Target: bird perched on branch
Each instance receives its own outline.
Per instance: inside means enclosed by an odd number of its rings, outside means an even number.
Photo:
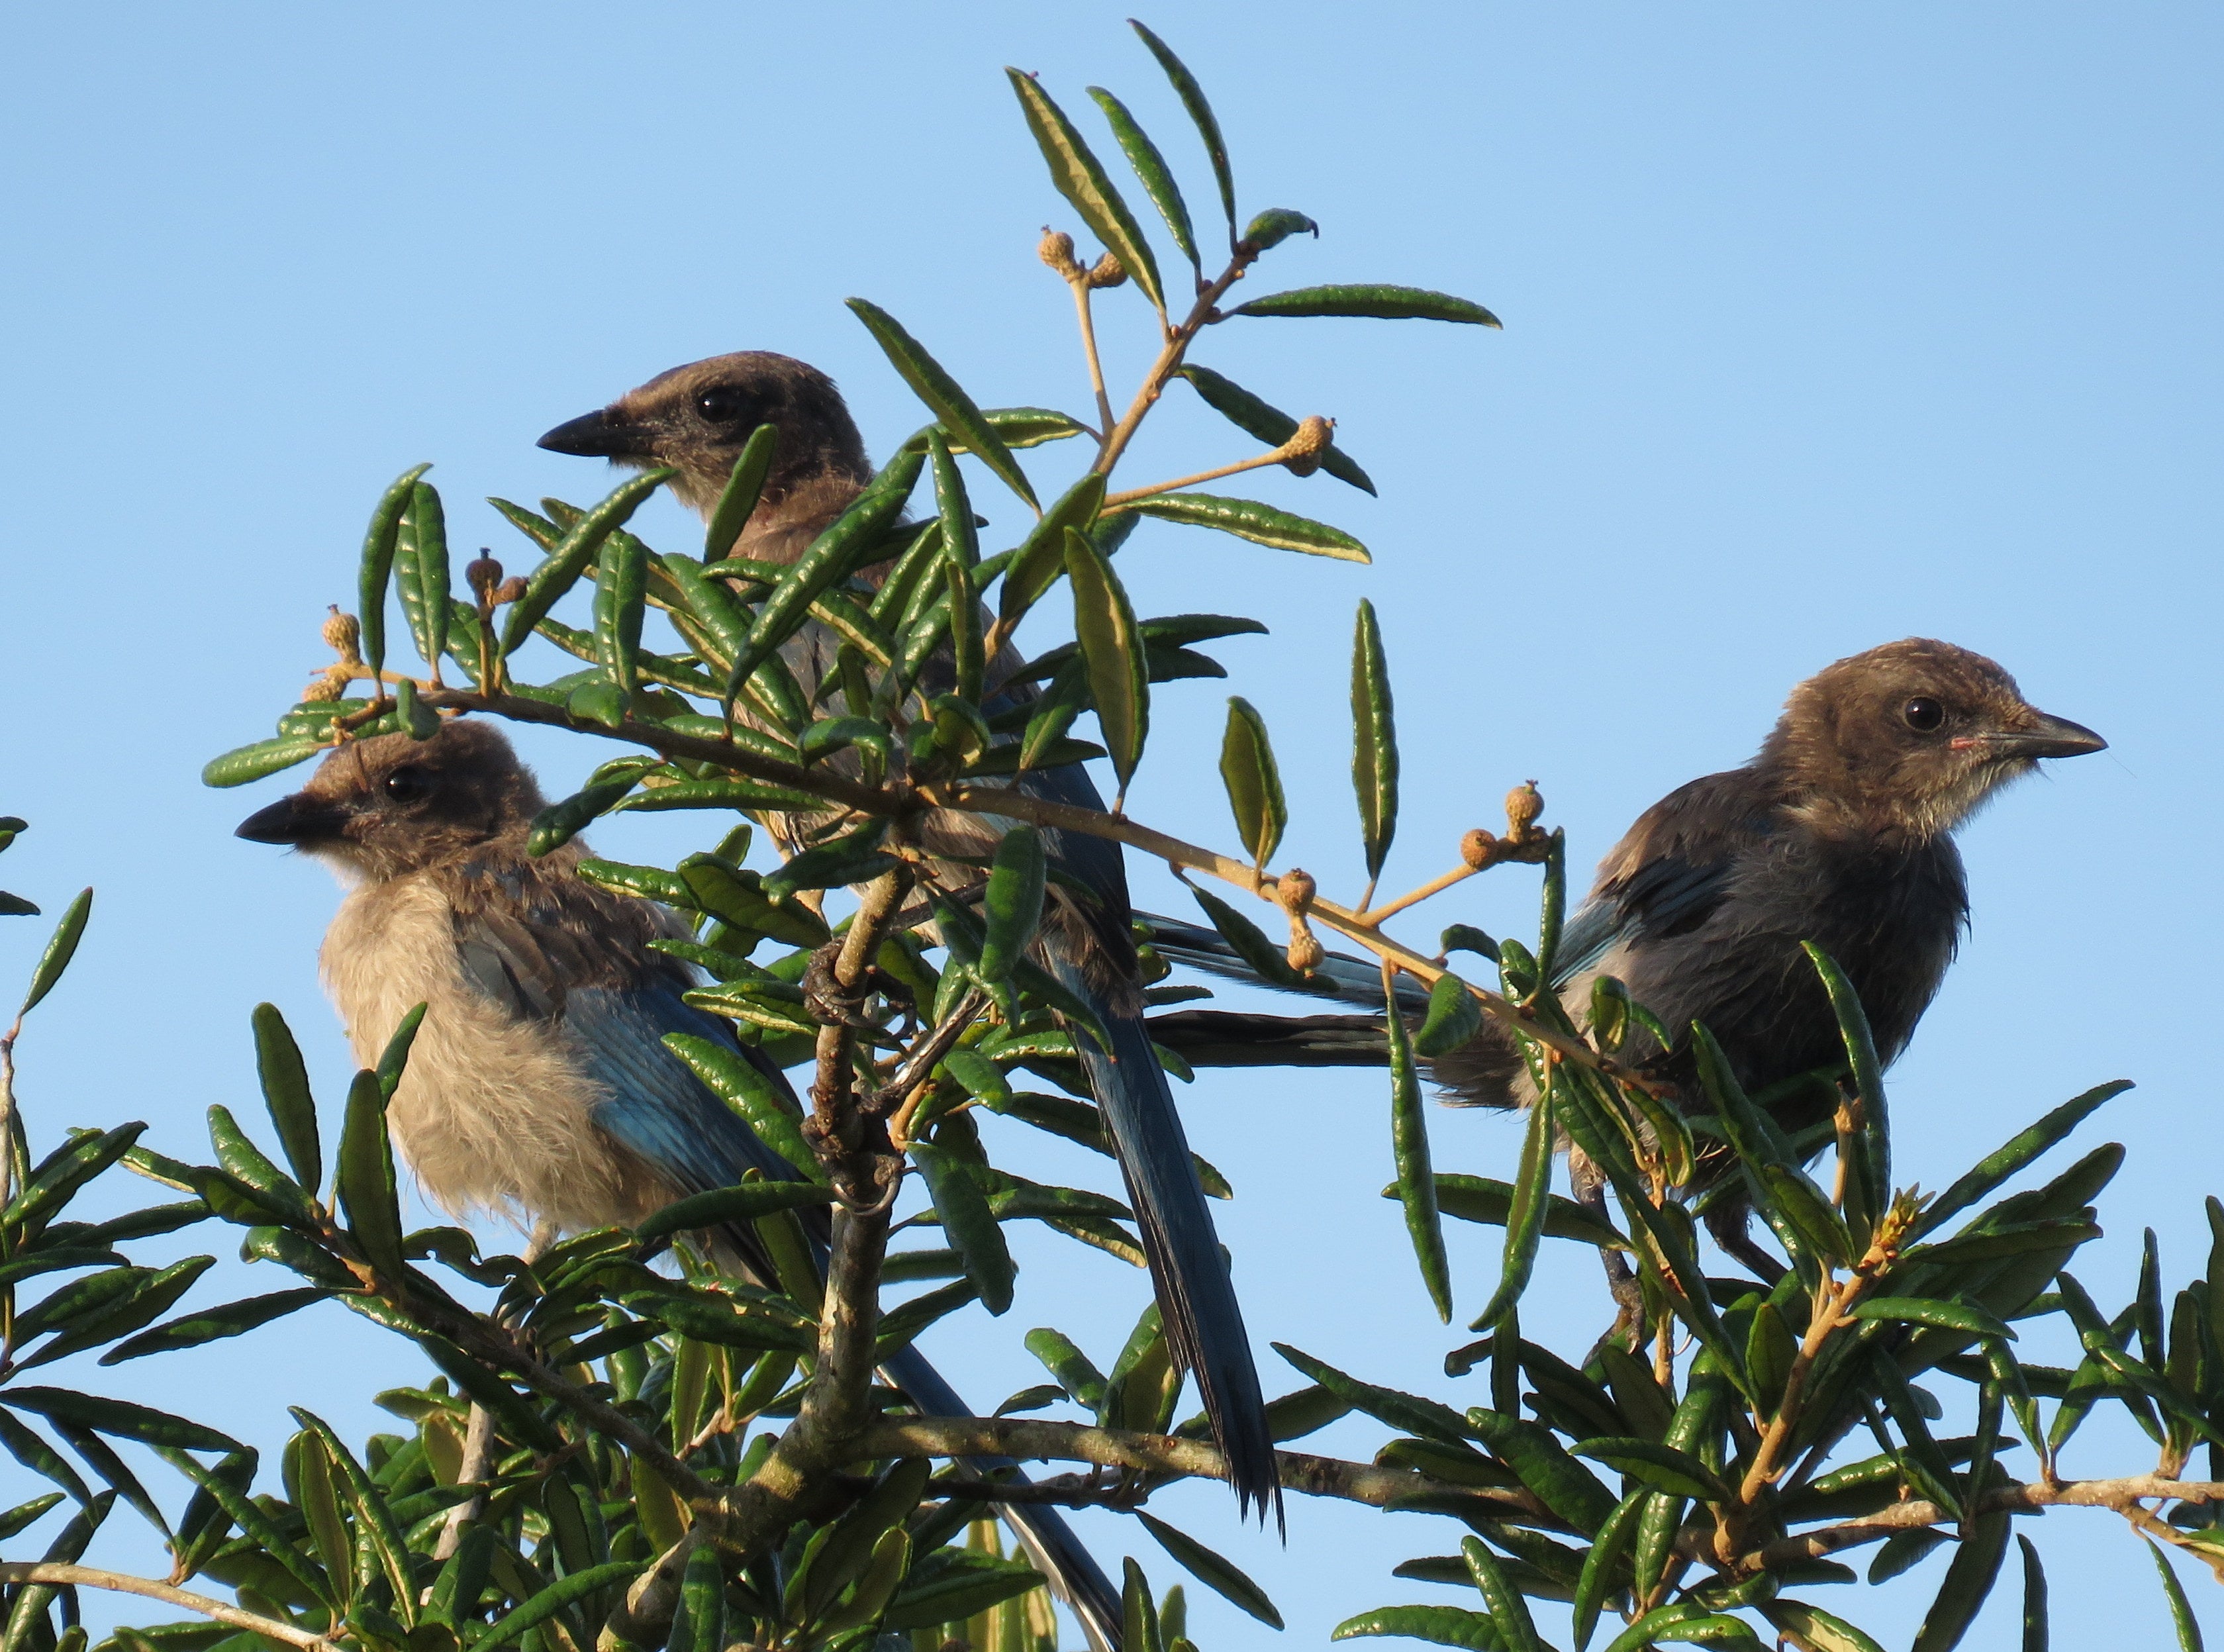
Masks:
[[[1046,834],[1055,871],[1039,947],[1047,969],[1093,1009],[1111,1035],[1109,1052],[1077,1037],[1077,1051],[1118,1155],[1175,1361],[1192,1373],[1241,1504],[1280,1510],[1280,1490],[1270,1427],[1241,1311],[1178,1114],[1146,1026],[1121,849],[1108,840],[1067,832]],[[778,432],[774,469],[732,554],[780,564],[793,562],[856,496],[871,473],[862,442],[833,382],[808,364],[768,351],[719,356],[668,370],[603,408],[560,425],[540,438],[541,447],[636,467],[672,466],[673,491],[699,514],[710,514],[753,432],[768,423]],[[990,853],[1004,825],[979,816],[942,815],[931,824],[930,846],[977,856]],[[1025,773],[1014,783],[1036,794],[1093,810],[1105,806],[1085,771],[1074,766]],[[807,696],[815,694],[835,658],[831,635],[812,623],[783,653]],[[1020,663],[1008,648],[988,668],[991,693]],[[951,888],[977,883],[978,872],[954,862],[945,869]],[[1014,684],[1002,691],[1006,705],[1033,691]],[[1066,879],[1084,886],[1090,898],[1076,900]]]
[[[1798,686],[1753,762],[1684,785],[1644,813],[1603,860],[1588,898],[1569,921],[1556,957],[1554,988],[1580,1024],[1598,976],[1615,977],[1674,1040],[1667,1049],[1638,1031],[1621,1056],[1678,1086],[1690,1110],[1703,1111],[1689,1032],[1695,1021],[1709,1028],[1747,1090],[1759,1093],[1811,1072],[1836,1073],[1845,1060],[1838,1023],[1803,941],[1813,941],[1847,973],[1865,1010],[1880,1059],[1888,1064],[1904,1050],[1952,961],[1969,912],[1966,877],[1952,834],[2002,788],[2044,760],[2101,750],[2107,743],[2088,728],[2037,711],[1995,661],[1944,642],[1909,638],[1838,661]],[[1287,1051],[1293,1064],[1348,1062],[1360,1058],[1351,1017],[1260,1018],[1248,1028],[1224,1015],[1197,1024],[1197,1040],[1235,1061],[1249,1048]],[[1532,1099],[1525,1065],[1502,1024],[1491,1020],[1468,1046],[1435,1061],[1434,1076],[1457,1103],[1506,1108]],[[1778,1266],[1746,1239],[1743,1210],[1734,1199],[1717,1202],[1711,1225],[1728,1250],[1772,1275]],[[1817,1083],[1787,1100],[1779,1119],[1793,1134],[1829,1115],[1833,1089]],[[1161,952],[1210,965],[1210,946],[1189,951],[1160,939]],[[1380,996],[1379,984],[1360,983],[1341,996]],[[1160,1038],[1179,1049],[1185,1042],[1159,1017]]]
[[[320,963],[359,1063],[371,1067],[401,1018],[420,1002],[427,1010],[388,1114],[395,1141],[430,1198],[452,1212],[521,1218],[563,1230],[635,1225],[676,1199],[739,1183],[749,1169],[778,1180],[799,1176],[662,1043],[666,1034],[686,1033],[736,1048],[730,1025],[681,1001],[697,983],[689,966],[648,945],[692,933],[667,909],[601,889],[575,875],[584,845],[577,839],[538,858],[526,852],[528,828],[545,800],[497,725],[463,718],[420,742],[401,733],[346,744],[326,756],[303,789],[254,814],[237,831],[250,841],[294,845],[327,863],[352,887],[327,932]],[[1097,1646],[1120,1645],[1120,1596],[1052,1509],[1017,1505],[1008,1513],[1046,1579],[1075,1608]],[[967,1406],[914,1348],[892,1358],[887,1373],[926,1415],[970,1415]],[[745,1225],[711,1236],[723,1259],[777,1289],[775,1270]],[[793,1103],[784,1078],[756,1049],[739,1048]]]

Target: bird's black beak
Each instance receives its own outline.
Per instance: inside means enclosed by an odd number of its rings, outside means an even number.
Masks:
[[[2027,725],[2000,732],[1988,743],[2003,755],[2026,759],[2060,758],[2097,752],[2107,749],[2107,742],[2093,731],[2079,724],[2034,711]]]
[[[647,459],[654,457],[651,431],[641,423],[629,419],[608,408],[561,423],[541,436],[537,444],[540,448],[568,455],[621,459]]]
[[[338,838],[346,821],[345,811],[333,805],[298,793],[281,799],[250,816],[236,830],[236,836],[254,842],[285,845],[297,845]]]

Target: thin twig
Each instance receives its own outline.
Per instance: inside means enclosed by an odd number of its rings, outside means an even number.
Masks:
[[[1369,908],[1364,901],[1355,916],[1372,927],[1378,927],[1389,917],[1450,888],[1484,870],[1463,864],[1378,908]]]
[[[1112,427],[1113,418],[1094,327],[1090,295],[1092,289],[1084,272],[1077,276],[1068,276],[1077,310],[1077,321],[1098,415],[1097,434],[1101,443]]]
[[[1291,456],[1286,447],[1279,447],[1248,459],[1158,484],[1109,495],[1103,506],[1106,516],[1139,501],[1246,472],[1282,464]]]
[[[1257,254],[1239,248],[1225,271],[1200,290],[1188,317],[1170,332],[1127,412],[1104,438],[1093,469],[1109,477],[1180,364],[1195,335],[1215,318],[1214,307],[1228,288],[1242,277]]]
[[[306,1649],[328,1649],[331,1643],[320,1635],[155,1580],[79,1565],[42,1561],[26,1563],[0,1563],[0,1584],[87,1587],[148,1598],[199,1614],[230,1626]]]

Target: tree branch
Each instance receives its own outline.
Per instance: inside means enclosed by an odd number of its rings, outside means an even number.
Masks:
[[[89,1587],[147,1598],[205,1616],[212,1620],[295,1646],[323,1651],[331,1645],[324,1636],[203,1596],[147,1579],[78,1565],[53,1562],[0,1563],[0,1584]]]

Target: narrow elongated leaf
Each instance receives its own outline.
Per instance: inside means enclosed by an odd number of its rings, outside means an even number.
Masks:
[[[1285,1626],[1280,1614],[1267,1594],[1242,1570],[1197,1541],[1145,1511],[1137,1510],[1136,1516],[1173,1559],[1200,1580],[1246,1613],[1279,1630]]]
[[[1448,1054],[1467,1045],[1481,1029],[1483,1012],[1466,982],[1447,972],[1432,984],[1423,1023],[1413,1041],[1416,1052],[1430,1060]]]
[[[104,1366],[242,1334],[329,1296],[331,1292],[319,1288],[301,1288],[281,1292],[200,1310],[130,1338],[104,1354],[99,1363]]]
[[[1226,312],[1228,316],[1289,317],[1330,316],[1382,319],[1421,319],[1501,327],[1499,320],[1482,306],[1450,294],[1421,288],[1383,284],[1336,284],[1307,288],[1261,296]]]
[[[321,1149],[313,1100],[304,1060],[279,1010],[267,1003],[257,1005],[252,1017],[259,1079],[269,1114],[295,1180],[312,1193],[322,1186]]]
[[[1484,1613],[1450,1606],[1412,1605],[1376,1608],[1344,1620],[1330,1635],[1330,1641],[1378,1636],[1399,1636],[1483,1652],[1501,1652],[1504,1644],[1492,1618]]]
[[[1736,1502],[1734,1491],[1715,1472],[1686,1451],[1636,1437],[1590,1439],[1578,1442],[1571,1449],[1575,1455],[1598,1460],[1661,1491],[1698,1500],[1726,1503]]]
[[[1407,1231],[1425,1285],[1441,1322],[1450,1323],[1452,1307],[1450,1268],[1438,1212],[1419,1070],[1395,996],[1394,984],[1385,980],[1389,997],[1385,1022],[1390,1054],[1392,1136],[1398,1188]]]
[[[1148,670],[1146,647],[1126,592],[1108,562],[1084,535],[1072,528],[1065,531],[1065,564],[1074,596],[1074,623],[1092,697],[1122,796],[1139,763],[1147,736],[1149,715]]]
[[[1032,77],[1016,69],[1007,70],[1029,127],[1048,166],[1053,184],[1163,317],[1166,308],[1162,283],[1153,256],[1138,223],[1090,149],[1063,111]]]
[[[2015,1340],[2016,1332],[1982,1309],[1962,1303],[1906,1297],[1876,1297],[1864,1301],[1848,1311],[1852,1318],[1923,1325],[1967,1332],[1972,1335]]]
[[[58,1485],[80,1505],[91,1503],[93,1494],[73,1465],[41,1437],[6,1411],[0,1408],[0,1444],[26,1468]]]
[[[53,990],[71,962],[82,937],[91,910],[94,891],[87,887],[73,901],[50,938],[33,972],[20,1014],[27,1014]]]
[[[1520,1161],[1506,1223],[1501,1278],[1488,1305],[1469,1328],[1479,1331],[1498,1326],[1527,1288],[1544,1230],[1556,1141],[1556,1087],[1549,1074],[1545,1092],[1530,1109]]]
[[[1239,835],[1255,867],[1263,870],[1279,846],[1287,824],[1288,812],[1275,758],[1262,717],[1247,699],[1230,696],[1218,766]]]
[[[1596,1536],[1620,1502],[1588,1469],[1567,1453],[1550,1430],[1511,1415],[1484,1408],[1474,1408],[1465,1415],[1470,1431],[1518,1473],[1523,1483],[1562,1518],[1586,1536]]]
[[[1163,40],[1140,22],[1130,18],[1130,24],[1160,66],[1197,128],[1213,170],[1226,219],[1231,250],[1235,244],[1236,213],[1231,170],[1222,131],[1198,81]]]
[[[203,785],[216,788],[227,788],[248,784],[300,763],[326,750],[328,743],[315,735],[296,735],[275,737],[238,748],[210,760],[200,773]]]
[[[376,672],[382,667],[385,644],[384,623],[386,596],[403,516],[412,502],[417,481],[432,466],[429,463],[411,468],[389,484],[375,508],[368,527],[360,559],[358,577],[359,648],[365,662]]]
[[[393,1153],[385,1117],[387,1098],[376,1072],[359,1072],[351,1087],[338,1155],[337,1193],[351,1229],[368,1260],[382,1273],[398,1281],[406,1271]]]
[[[1469,1535],[1462,1541],[1462,1554],[1473,1580],[1484,1598],[1501,1642],[1509,1652],[1545,1652],[1520,1591],[1512,1585],[1497,1556],[1479,1539]]]
[[[996,849],[983,896],[984,927],[982,942],[976,969],[982,980],[993,982],[1008,979],[1014,965],[1032,945],[1041,918],[1046,889],[1046,861],[1040,834],[1032,826],[1021,823],[1007,832]]]
[[[1089,532],[1103,505],[1107,478],[1093,470],[1086,473],[1049,506],[1013,554],[1005,570],[998,604],[998,623],[1008,635],[1065,570],[1065,533],[1069,529]]]
[[[42,1387],[10,1386],[0,1396],[6,1405],[117,1437],[190,1450],[243,1451],[245,1447],[214,1428],[130,1402]]]
[[[667,1643],[667,1652],[721,1652],[726,1643],[724,1598],[723,1560],[716,1544],[700,1543],[689,1554],[682,1576],[679,1605]]]
[[[1585,1652],[1606,1601],[1619,1592],[1618,1576],[1624,1559],[1637,1534],[1640,1516],[1650,1502],[1652,1493],[1641,1488],[1625,1496],[1602,1528],[1585,1556],[1572,1603],[1574,1639],[1576,1652]]]
[[[651,1563],[648,1560],[621,1560],[597,1565],[566,1577],[522,1602],[483,1630],[471,1635],[464,1644],[471,1649],[492,1648],[516,1641],[528,1630],[553,1618],[570,1606],[608,1587],[635,1577]]]
[[[1092,85],[1086,89],[1102,111],[1142,187],[1161,216],[1177,245],[1201,277],[1201,263],[1188,210],[1176,182],[1160,152],[1124,104],[1107,89]]]
[[[1961,1643],[1995,1582],[2009,1534],[2010,1515],[2001,1510],[1977,1516],[1969,1534],[1956,1548],[1937,1594],[1914,1640],[1911,1652],[1949,1652]]]
[[[775,1085],[731,1047],[690,1035],[667,1034],[663,1041],[708,1088],[745,1121],[762,1142],[801,1174],[822,1183],[827,1176]]]
[[[426,666],[436,674],[445,650],[451,617],[450,563],[442,504],[436,490],[420,480],[413,488],[411,501],[397,534],[395,570],[395,582],[414,641]]]
[[[1392,693],[1379,625],[1372,603],[1362,598],[1355,622],[1350,693],[1354,725],[1352,775],[1360,815],[1368,879],[1378,878],[1395,835],[1398,809],[1399,760]]]
[[[514,653],[574,585],[599,553],[604,542],[674,472],[661,468],[649,471],[624,483],[567,528],[545,560],[528,578],[526,592],[506,611],[499,651],[505,657]]]
[[[192,1480],[244,1535],[255,1540],[271,1558],[306,1589],[311,1598],[336,1605],[332,1581],[323,1569],[305,1555],[263,1509],[243,1491],[240,1484],[221,1469],[205,1466],[184,1451],[165,1446],[157,1452],[170,1465]]]
[[[366,1541],[395,1593],[395,1608],[406,1629],[415,1624],[419,1603],[406,1540],[389,1505],[370,1477],[326,1421],[300,1407],[288,1407],[290,1414],[320,1442],[332,1467],[338,1471],[354,1510],[358,1541]]]
[[[808,1205],[831,1203],[833,1196],[829,1190],[813,1182],[765,1180],[715,1190],[681,1199],[657,1212],[635,1230],[642,1239],[742,1221],[753,1221],[780,1211]]]
[[[778,427],[768,422],[758,426],[745,442],[708,522],[703,552],[704,562],[715,562],[728,556],[739,540],[761,497],[776,453]]]
[[[1000,1226],[977,1183],[966,1172],[964,1163],[932,1143],[914,1142],[911,1155],[925,1177],[945,1232],[965,1261],[967,1274],[991,1314],[1002,1314],[1011,1304],[1015,1269]]]
[[[2016,1135],[1956,1180],[1921,1213],[1917,1232],[1934,1231],[1944,1220],[1981,1199],[2065,1137],[2100,1105],[2133,1087],[2130,1080],[2116,1080],[2094,1087],[2054,1109],[2032,1125]]]
[[[1797,1637],[1799,1643],[1817,1652],[1886,1652],[1880,1644],[1860,1629],[1830,1613],[1804,1603],[1782,1598],[1756,1603],[1756,1608],[1778,1630]]]
[[[1298,431],[1300,421],[1212,370],[1191,364],[1178,370],[1178,376],[1188,381],[1204,402],[1237,427],[1270,447],[1279,447]],[[1317,455],[1322,471],[1372,495],[1377,491],[1365,472],[1332,441]]]
[[[1262,545],[1358,563],[1372,562],[1366,546],[1340,529],[1258,502],[1189,492],[1155,495],[1117,506],[1119,512],[1134,512],[1181,523],[1216,529]]]
[[[934,415],[939,423],[985,464],[1030,507],[1039,508],[1033,487],[1010,453],[970,396],[900,324],[878,307],[860,297],[846,300],[847,307],[862,320],[902,377]]]
[[[2047,1582],[2039,1554],[2029,1538],[2018,1535],[2023,1572],[2022,1632],[2021,1652],[2050,1652],[2050,1630]]]
[[[647,587],[647,551],[641,541],[631,534],[613,534],[605,541],[599,554],[594,611],[596,656],[610,683],[629,700],[636,686],[635,659],[640,648]]]

